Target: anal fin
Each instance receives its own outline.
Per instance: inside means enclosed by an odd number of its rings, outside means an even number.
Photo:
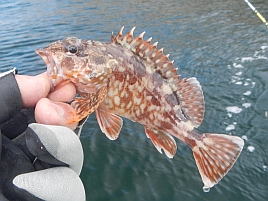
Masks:
[[[195,160],[205,188],[211,188],[216,184],[224,177],[234,164],[243,148],[244,142],[241,138],[234,136],[227,135],[221,134],[208,134],[206,133],[201,135],[197,134],[199,136],[194,142],[188,143],[192,149]],[[193,135],[196,135],[196,131],[191,131]]]
[[[94,112],[96,112],[96,116],[101,130],[110,140],[116,140],[118,137],[123,124],[123,120],[118,116],[114,114],[110,113],[107,112],[101,109],[98,109]]]
[[[148,138],[150,138],[152,142],[156,148],[160,153],[162,153],[161,149],[163,149],[168,158],[173,158],[176,152],[177,148],[176,143],[174,139],[171,135],[158,130],[148,129],[150,128],[145,127],[145,131]]]

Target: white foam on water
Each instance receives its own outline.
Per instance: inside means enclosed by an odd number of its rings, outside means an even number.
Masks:
[[[232,76],[232,80],[238,81],[236,80],[241,80],[241,77],[237,76]]]
[[[246,96],[251,94],[251,91],[247,91],[244,93],[242,94]]]
[[[232,117],[232,114],[231,113],[227,113],[228,117]]]
[[[233,124],[229,125],[225,128],[226,131],[230,131],[235,129],[235,125],[231,125]]]
[[[251,89],[252,88],[254,88],[255,84],[255,82],[252,82],[252,80],[248,78],[247,78],[244,84],[244,86],[252,85]]]
[[[236,68],[243,68],[245,67],[240,64],[234,63],[233,62],[233,67]]]
[[[241,77],[237,76],[232,76],[231,78],[231,82],[239,85],[244,84],[242,83],[243,79]]]
[[[243,109],[236,106],[228,106],[230,107],[226,107],[227,112],[233,113],[237,113],[236,114],[241,112],[242,110]]]
[[[242,106],[246,108],[250,107],[251,105],[251,103],[243,103]]]
[[[234,74],[239,76],[242,75],[242,71],[238,72]]]
[[[252,57],[245,57],[241,59],[241,62],[251,61],[250,62],[254,60],[254,58]]]
[[[268,58],[264,56],[257,56],[257,57],[256,61],[257,59],[260,60],[258,59],[268,60]]]
[[[242,62],[251,62],[257,59],[257,58],[261,58],[263,59],[265,58],[260,55],[261,51],[257,52],[255,52],[255,55],[250,57],[236,58],[236,62],[232,62],[234,63],[230,65],[228,65],[228,69],[229,69],[234,73],[231,77],[231,83],[232,83],[240,86],[237,86],[238,90],[241,90],[241,99],[242,103],[238,104],[241,106],[230,106],[226,107],[227,113],[227,117],[231,119],[235,115],[240,113],[247,108],[251,107],[252,105],[246,96],[249,96],[253,93],[250,89],[255,87],[255,82],[253,82],[250,78],[246,78],[244,75],[244,63]],[[231,131],[236,129],[236,122],[231,123],[229,120],[226,125],[228,126],[224,129],[227,131]],[[249,146],[247,151],[253,152],[255,148],[253,146]],[[243,136],[243,140],[248,140],[247,136]],[[261,49],[265,49],[268,48],[268,46],[266,46]],[[267,111],[267,115],[268,117],[268,113]]]
[[[247,147],[247,150],[250,152],[254,152],[255,151],[255,147],[250,145],[250,146]]]

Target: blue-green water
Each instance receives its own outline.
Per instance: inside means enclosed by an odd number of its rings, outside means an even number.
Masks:
[[[83,130],[81,138],[85,154],[85,160],[81,176],[86,190],[88,201],[103,200],[129,201],[144,200],[156,200],[167,201],[180,200],[201,201],[205,200],[214,201],[268,201],[268,113],[268,30],[249,8],[243,0],[228,0],[224,1],[210,0],[170,0],[148,1],[138,0],[134,1],[128,0],[68,1],[9,0],[0,2],[0,72],[16,66],[21,74],[35,75],[46,70],[43,60],[35,53],[35,49],[45,46],[52,42],[70,36],[109,42],[111,31],[117,32],[124,25],[127,30],[136,25],[136,35],[143,31],[147,31],[145,37],[153,37],[153,41],[159,41],[158,47],[164,47],[164,52],[171,54],[170,58],[175,60],[174,64],[179,67],[179,73],[184,77],[197,77],[203,88],[206,104],[205,118],[199,130],[204,132],[227,133],[245,138],[245,147],[240,157],[232,169],[225,178],[208,193],[202,191],[202,183],[190,149],[184,144],[178,141],[178,150],[174,159],[169,159],[164,155],[159,154],[152,144],[147,138],[141,125],[125,120],[119,139],[111,141],[102,134],[99,128],[94,114],[90,117]],[[251,0],[252,4],[268,19],[268,2],[264,0]]]

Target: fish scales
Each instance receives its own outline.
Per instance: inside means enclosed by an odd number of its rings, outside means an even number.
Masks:
[[[209,133],[201,133],[195,130],[202,122],[204,115],[204,99],[202,89],[196,77],[181,79],[168,55],[164,55],[163,49],[157,49],[157,42],[151,45],[151,38],[143,40],[144,32],[134,39],[133,34],[135,27],[130,30],[127,34],[123,36],[123,26],[116,36],[112,34],[110,43],[89,40],[89,41],[71,37],[53,43],[44,48],[40,48],[36,51],[43,59],[47,66],[47,72],[53,88],[70,81],[74,83],[80,97],[73,98],[72,105],[75,109],[74,117],[71,122],[79,121],[95,111],[98,122],[101,130],[109,139],[114,140],[118,138],[123,122],[120,116],[125,117],[144,126],[146,135],[160,153],[164,152],[169,158],[173,158],[177,149],[175,137],[189,145],[192,150],[205,189],[211,188],[221,180],[232,167],[243,148],[244,142],[240,137],[221,134]]]
[[[147,72],[142,60],[136,57],[133,53],[128,50],[121,47],[114,46],[113,45],[111,49],[108,44],[106,48],[107,52],[105,53],[113,55],[114,58],[120,58],[117,59],[119,63],[110,77],[110,81],[108,85],[108,96],[104,100],[101,106],[105,105],[103,104],[117,106],[115,109],[109,107],[109,112],[116,113],[127,118],[131,119],[135,121],[148,121],[143,125],[148,125],[149,119],[143,118],[150,116],[150,113],[154,113],[154,116],[164,117],[163,116],[170,117],[164,120],[170,122],[174,121],[175,113],[171,108],[179,104],[176,100],[174,93],[166,97],[160,95],[166,93],[163,89],[167,88],[168,86],[163,87],[164,84],[167,85],[164,81],[159,74]],[[124,104],[122,105],[116,104],[113,102],[115,96],[117,101],[118,100]],[[124,111],[127,107],[127,106],[131,108],[131,110]],[[117,50],[121,48],[121,51]],[[173,105],[175,101],[176,105]],[[119,113],[115,111],[121,111]],[[177,121],[181,121],[178,118]]]

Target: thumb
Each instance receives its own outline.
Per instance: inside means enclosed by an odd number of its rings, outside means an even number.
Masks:
[[[35,76],[15,75],[20,91],[22,99],[22,104],[24,108],[34,107],[38,101],[39,100],[47,96],[50,90],[50,83],[48,77],[46,73],[42,73],[42,74]]]

